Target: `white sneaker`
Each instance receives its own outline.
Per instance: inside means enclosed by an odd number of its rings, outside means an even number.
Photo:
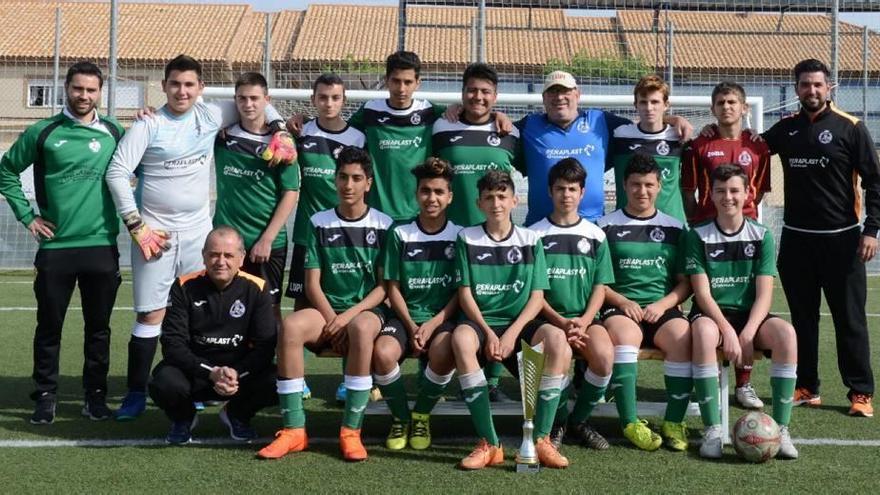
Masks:
[[[783,459],[797,459],[799,455],[799,452],[793,444],[788,426],[779,426],[780,434],[780,447],[776,457]]]
[[[735,399],[744,409],[762,409],[765,405],[757,395],[751,383],[747,383],[741,387],[737,387],[735,390]]]
[[[719,425],[714,425],[705,429],[703,436],[703,440],[700,449],[700,456],[705,458],[718,459],[722,457],[723,437],[722,427]]]

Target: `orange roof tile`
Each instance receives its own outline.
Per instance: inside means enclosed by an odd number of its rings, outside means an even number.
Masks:
[[[341,5],[310,5],[306,11],[298,38],[290,58],[306,61],[343,60],[349,57],[359,60],[381,61],[397,47],[397,7],[376,7]]]

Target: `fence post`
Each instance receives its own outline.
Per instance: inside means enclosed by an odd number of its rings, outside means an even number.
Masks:
[[[674,26],[673,22],[667,20],[666,24],[667,30],[667,75],[666,79],[671,93],[674,85]]]
[[[398,51],[402,51],[405,50],[405,45],[406,17],[406,0],[399,0],[398,17]]]
[[[109,74],[107,80],[107,114],[114,117],[116,113],[116,100],[118,52],[118,0],[111,0],[110,7],[110,22],[109,43],[108,66]]]
[[[264,44],[262,68],[263,74],[267,81],[269,88],[274,87],[274,78],[272,72],[271,60],[272,38],[272,13],[266,12],[265,17]]]
[[[839,0],[833,0],[832,4],[831,21],[831,76],[832,82],[831,99],[835,101],[837,93],[837,87],[839,84],[839,64],[838,66],[839,58]]]
[[[863,65],[863,96],[862,100],[863,108],[863,122],[867,122],[868,116],[868,101],[869,79],[869,70],[868,66],[869,56],[869,42],[870,30],[866,25],[863,30],[863,57],[862,61]]]
[[[57,113],[58,101],[61,86],[59,81],[60,75],[60,55],[61,33],[62,11],[60,6],[55,8],[55,33],[54,54],[53,79],[51,97],[51,106],[53,115]]]

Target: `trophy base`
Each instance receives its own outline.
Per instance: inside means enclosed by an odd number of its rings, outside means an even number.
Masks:
[[[516,473],[538,473],[540,469],[540,464],[537,458],[521,458],[518,454],[515,459],[516,465]]]

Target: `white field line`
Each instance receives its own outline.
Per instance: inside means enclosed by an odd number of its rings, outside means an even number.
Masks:
[[[0,312],[34,311],[38,310],[36,306],[0,306]],[[116,306],[113,311],[133,311],[133,307],[125,306]],[[876,318],[880,318],[880,313],[866,313],[866,317]],[[81,311],[83,307],[77,306],[69,306],[69,310]],[[790,312],[779,312],[773,311],[774,314],[779,315],[790,315]],[[292,311],[293,307],[282,306],[282,311]],[[822,312],[819,316],[830,317],[831,313]]]
[[[82,447],[149,447],[166,445],[163,438],[145,438],[143,439],[89,439],[67,440],[0,440],[0,449],[27,448],[59,448]],[[880,440],[858,440],[827,438],[793,438],[793,442],[799,445],[822,446],[880,447]],[[227,445],[231,446],[244,445],[245,443],[225,437],[202,438],[194,437],[191,445]],[[474,442],[474,437],[446,437],[437,439],[432,443],[436,445],[469,446]],[[338,437],[309,437],[309,443],[319,445],[334,444],[338,442]],[[517,445],[521,439],[517,437],[503,437],[502,442],[508,445]],[[368,444],[381,444],[386,439],[365,437],[364,442]],[[260,438],[250,443],[255,446],[266,444],[272,440],[271,438]],[[622,444],[627,441],[623,438],[608,438],[609,442],[616,444]],[[699,440],[692,440],[690,444],[699,445]]]

